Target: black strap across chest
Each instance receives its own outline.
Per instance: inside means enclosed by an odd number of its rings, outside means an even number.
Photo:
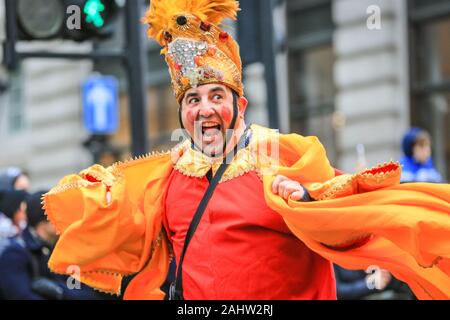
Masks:
[[[207,205],[223,175],[226,171],[234,156],[241,149],[246,146],[248,130],[246,130],[235,147],[232,152],[229,153],[222,163],[213,178],[211,170],[207,175],[213,179],[208,179],[210,183],[194,215],[186,235],[183,249],[179,259],[175,281],[170,285],[169,300],[183,300],[182,277],[182,267],[187,248],[200,222]]]

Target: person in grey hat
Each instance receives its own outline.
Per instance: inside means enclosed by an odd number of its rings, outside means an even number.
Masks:
[[[26,200],[28,196],[27,192],[19,190],[11,190],[7,191],[0,191],[0,239],[3,239],[15,236],[25,229],[27,225],[26,204]]]
[[[75,280],[68,277],[51,273],[48,267],[48,260],[52,251],[57,238],[56,230],[47,219],[41,205],[41,197],[45,192],[41,191],[28,196],[26,200],[26,211],[28,218],[28,226],[20,236],[8,239],[4,245],[0,245],[0,299],[29,300],[80,300],[103,299],[113,299],[110,295],[102,294],[82,284],[76,285]]]
[[[30,181],[28,173],[27,173],[19,168],[15,167],[10,167],[0,171],[0,191],[16,190],[20,190],[29,191],[30,187]]]

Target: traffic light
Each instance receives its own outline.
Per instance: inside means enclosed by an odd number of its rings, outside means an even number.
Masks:
[[[104,14],[105,8],[105,4],[100,0],[88,0],[85,4],[83,10],[83,11],[86,16],[85,18],[85,22],[91,24],[96,28],[100,28],[104,26],[105,24],[105,20],[102,15]]]
[[[18,31],[18,36],[19,40],[40,40],[51,39],[59,36],[60,35],[64,25],[65,10],[63,1],[59,0],[19,0],[10,2],[15,8]],[[11,14],[9,11],[7,14]]]
[[[239,13],[239,20],[237,28],[239,42],[241,49],[241,58],[244,66],[255,62],[262,62],[262,48],[261,44],[265,35],[261,31],[261,19],[260,15],[261,7],[261,0],[247,0],[240,2],[241,11]]]
[[[16,0],[16,9],[19,40],[29,40],[68,39],[78,41],[82,41],[93,38],[105,38],[112,35],[117,15],[124,5],[125,0],[20,0]]]

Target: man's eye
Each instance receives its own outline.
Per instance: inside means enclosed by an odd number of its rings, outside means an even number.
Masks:
[[[191,104],[195,104],[199,102],[200,100],[197,98],[193,98],[189,100],[188,103]]]
[[[218,101],[216,100],[221,100],[223,97],[220,95],[214,95],[213,98],[213,100]]]

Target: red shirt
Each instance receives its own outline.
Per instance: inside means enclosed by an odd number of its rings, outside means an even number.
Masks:
[[[274,299],[336,299],[335,279],[331,263],[310,250],[290,232],[280,215],[268,207],[264,199],[262,182],[254,171],[218,185],[204,213],[201,221],[188,247],[183,265],[183,290],[185,299],[215,299],[219,300],[236,299],[242,300],[251,299],[259,300]],[[175,170],[172,174],[166,200],[166,216],[165,225],[172,243],[177,263],[182,250],[187,229],[209,183],[206,178],[191,178]]]

